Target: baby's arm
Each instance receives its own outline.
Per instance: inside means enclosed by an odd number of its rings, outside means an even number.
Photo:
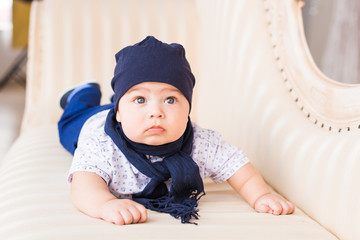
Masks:
[[[255,169],[251,163],[247,163],[247,164],[240,168],[233,176],[228,179],[229,184],[254,208],[257,212],[266,213],[271,213],[275,215],[284,214],[292,214],[295,208],[293,204],[280,196],[272,194],[266,184],[259,172]]]
[[[144,206],[128,199],[117,199],[114,195],[110,193],[105,181],[99,176],[93,173],[87,172],[74,172],[71,185],[71,196],[73,204],[82,212],[92,217],[99,218],[111,223],[121,225],[135,223],[147,222],[147,211]]]

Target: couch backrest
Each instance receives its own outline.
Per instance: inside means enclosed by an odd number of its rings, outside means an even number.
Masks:
[[[304,1],[294,0],[181,0],[89,0],[83,1],[61,0],[45,0],[33,3],[31,20],[26,105],[22,129],[26,130],[37,126],[56,123],[61,113],[57,97],[66,89],[89,78],[95,78],[100,82],[104,93],[103,103],[108,102],[111,95],[110,82],[115,64],[114,54],[123,47],[137,42],[148,35],[153,35],[162,41],[182,43],[197,80],[191,118],[201,125],[221,132],[226,140],[243,148],[271,186],[295,203],[309,215],[342,239],[360,239],[360,206],[360,192],[357,187],[360,177],[356,172],[360,167],[360,86],[341,84],[325,77],[314,65],[306,45],[302,27],[301,8]]]

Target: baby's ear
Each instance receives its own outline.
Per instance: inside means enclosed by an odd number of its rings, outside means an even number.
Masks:
[[[121,117],[118,109],[116,113],[116,118],[117,122],[121,122]]]

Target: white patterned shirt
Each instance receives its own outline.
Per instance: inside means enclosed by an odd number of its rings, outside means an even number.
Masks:
[[[141,173],[130,163],[108,135],[104,132],[104,125],[109,110],[105,110],[96,114],[87,120],[82,129],[79,136],[78,144],[69,173],[69,182],[71,182],[73,173],[79,171],[83,171],[95,173],[105,180],[109,188],[110,192],[119,198],[131,198],[131,195],[142,191],[149,182],[150,178]],[[204,129],[192,123],[194,132],[193,147],[190,155],[199,167],[200,174],[203,179],[208,177],[217,183],[224,182],[249,161],[242,150],[222,140],[221,135],[215,131]],[[153,162],[162,160],[162,158],[155,156],[147,156]],[[166,183],[169,187],[170,180]]]

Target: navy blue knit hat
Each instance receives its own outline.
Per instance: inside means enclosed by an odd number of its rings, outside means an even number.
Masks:
[[[140,42],[134,45],[126,47],[119,51],[115,56],[117,62],[115,67],[114,74],[111,84],[114,94],[113,102],[115,103],[115,111],[117,111],[118,102],[123,95],[134,85],[144,82],[158,82],[170,84],[180,90],[187,100],[191,109],[192,94],[195,83],[195,79],[193,75],[189,64],[185,56],[185,50],[182,45],[176,43],[168,44],[162,42],[151,36],[149,36]]]

